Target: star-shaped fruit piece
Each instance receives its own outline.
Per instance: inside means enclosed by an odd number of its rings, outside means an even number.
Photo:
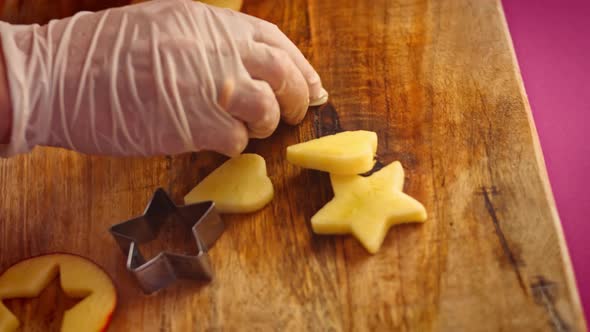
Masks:
[[[216,205],[217,210],[223,213],[247,213],[256,211],[261,209],[271,201],[274,195],[274,191],[272,183],[267,174],[266,164],[264,159],[260,155],[254,154],[243,154],[229,160],[216,169],[192,189],[184,198],[185,204],[190,204],[203,201],[214,201]]]
[[[356,175],[337,175],[331,174],[331,181],[335,197],[313,216],[311,220],[313,231],[319,234],[345,234],[352,233],[370,253],[376,253],[382,244],[388,230],[392,225],[411,222],[422,222],[426,220],[427,214],[423,204],[402,192],[404,180],[404,172],[400,162],[394,162],[367,177]]]
[[[70,309],[65,312],[62,322],[61,331],[106,331],[117,302],[116,290],[109,276],[98,266],[92,262],[80,256],[60,253],[38,256],[21,261],[10,267],[0,275],[0,331],[15,331],[21,323],[3,304],[1,300],[15,298],[29,298],[38,296],[59,273],[61,287],[65,294],[71,297],[83,299]]]
[[[378,139],[376,133],[369,131],[360,130],[356,131],[347,131],[332,135],[325,136],[312,140],[287,147],[287,160],[291,163],[301,167],[323,171],[333,174],[349,175],[365,173],[373,168]]]

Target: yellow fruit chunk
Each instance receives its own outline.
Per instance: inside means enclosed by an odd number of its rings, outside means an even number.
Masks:
[[[224,8],[229,8],[238,11],[242,8],[243,0],[198,0],[201,2],[211,5]],[[139,3],[144,2],[149,0],[131,0],[131,4]]]
[[[238,11],[241,9],[243,0],[198,0],[204,3],[224,8],[229,8]]]
[[[223,213],[247,213],[256,211],[262,208],[271,201],[274,195],[274,191],[272,183],[267,174],[265,160],[260,156],[256,154],[243,154],[229,160],[216,169],[188,193],[184,198],[185,204],[189,204],[204,201],[214,201],[218,210]]]
[[[313,216],[311,220],[313,231],[319,234],[343,234],[352,233],[370,253],[376,253],[382,244],[388,230],[392,225],[410,222],[422,222],[426,220],[427,214],[423,205],[416,200],[402,192],[404,179],[404,173],[401,163],[395,162],[367,177],[355,175],[331,175],[331,181],[335,197]]]
[[[348,175],[364,173],[372,169],[377,148],[377,136],[375,132],[365,131],[348,131],[323,137],[287,147],[287,160],[291,163],[303,167],[328,172],[332,174]]]
[[[60,283],[65,294],[71,297],[83,299],[73,307],[65,312],[62,323],[61,331],[104,331],[108,326],[117,301],[116,290],[109,277],[100,267],[90,261],[79,256],[67,254],[50,254],[24,260],[8,268],[0,277],[0,331],[6,332],[16,330],[20,324],[16,317],[3,305],[2,300],[13,298],[29,298],[38,296],[41,292],[59,273]]]

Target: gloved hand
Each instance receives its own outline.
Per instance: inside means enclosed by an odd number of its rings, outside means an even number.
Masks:
[[[1,23],[0,28],[13,112],[12,132],[9,145],[3,151],[5,156],[29,151],[35,145],[59,146],[87,153],[121,155],[146,155],[175,154],[189,151],[212,150],[231,156],[240,153],[245,147],[249,137],[264,138],[273,132],[281,118],[294,125],[303,119],[311,99],[325,101],[327,95],[321,84],[319,76],[297,48],[275,25],[247,15],[186,0],[160,0],[94,13],[82,12],[70,18],[51,22],[45,26],[18,26]]]

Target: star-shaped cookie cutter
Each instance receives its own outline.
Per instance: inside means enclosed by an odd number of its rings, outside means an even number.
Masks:
[[[111,227],[109,231],[115,239],[123,253],[127,256],[126,267],[135,277],[144,293],[149,294],[166,287],[180,279],[203,280],[210,280],[213,276],[213,272],[207,251],[221,235],[224,229],[224,224],[216,210],[214,202],[208,201],[182,206],[177,206],[162,188],[156,191],[142,215]],[[139,245],[154,240],[157,236],[159,229],[167,222],[182,222],[192,233],[196,241],[197,251],[196,255],[185,255],[163,251],[146,262],[139,249]]]

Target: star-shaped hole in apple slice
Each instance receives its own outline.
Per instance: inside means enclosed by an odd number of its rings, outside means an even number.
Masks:
[[[76,255],[66,254],[50,254],[23,260],[10,267],[0,275],[0,331],[14,331],[19,327],[20,323],[15,315],[1,301],[8,299],[37,297],[58,275],[62,290],[69,297],[82,299],[64,313],[60,331],[102,331],[107,328],[117,302],[116,290],[109,276],[97,265],[86,259]]]
[[[21,323],[19,331],[60,331],[64,315],[66,311],[72,308],[81,301],[81,298],[73,298],[68,296],[63,290],[60,285],[59,275],[57,273],[56,276],[38,296],[33,298],[20,298],[8,299],[4,301],[5,306],[16,316]]]
[[[311,221],[314,232],[320,234],[353,234],[370,253],[376,253],[381,246],[389,228],[396,224],[412,222],[422,222],[426,220],[427,214],[423,205],[403,192],[404,174],[401,163],[395,162],[366,177],[357,175],[337,175],[331,174],[330,177],[335,197],[312,217]]]

